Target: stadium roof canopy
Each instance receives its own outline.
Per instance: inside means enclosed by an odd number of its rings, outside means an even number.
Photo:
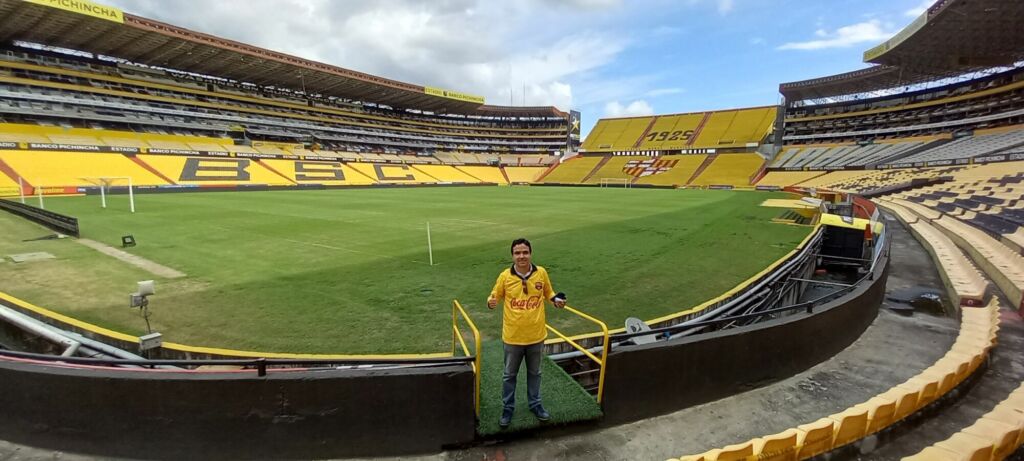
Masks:
[[[889,40],[865,52],[864,60],[875,65],[864,69],[820,78],[780,84],[780,92],[790,101],[809,100],[875,92],[951,78],[1001,67],[1010,67],[1024,60],[1024,0],[938,0],[927,11]]]
[[[553,107],[486,106],[481,97],[397,81],[273,51],[152,20],[81,0],[0,0],[0,44],[18,40],[114,57],[136,63],[267,86],[386,105],[397,108],[483,116],[567,116]]]

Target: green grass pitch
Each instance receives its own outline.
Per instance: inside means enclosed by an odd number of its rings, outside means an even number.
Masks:
[[[336,353],[420,353],[450,351],[451,300],[460,299],[487,339],[500,338],[500,310],[488,311],[484,301],[498,273],[510,264],[509,242],[519,236],[533,241],[536,263],[547,267],[557,290],[567,293],[571,304],[606,321],[611,328],[621,327],[628,316],[650,319],[687,308],[718,295],[766,267],[801,242],[809,228],[770,223],[779,211],[758,206],[763,200],[781,195],[755,192],[531,187],[423,188],[160,194],[136,194],[138,213],[129,214],[126,195],[110,196],[108,209],[100,209],[98,196],[49,198],[45,208],[79,217],[83,236],[119,247],[121,235],[133,233],[139,244],[131,252],[189,274],[184,279],[157,279],[157,293],[151,300],[153,326],[169,341],[201,346],[283,352]],[[137,281],[153,278],[150,274],[68,240],[23,241],[47,234],[42,228],[6,213],[0,213],[0,255],[43,250],[56,254],[57,260],[18,264],[0,262],[0,291],[102,326],[132,334],[144,333],[144,321],[125,304]],[[589,323],[549,307],[549,322],[570,334],[594,331]],[[436,266],[428,265],[426,226],[430,222]]]

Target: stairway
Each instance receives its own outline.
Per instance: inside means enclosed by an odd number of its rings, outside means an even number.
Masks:
[[[584,184],[598,171],[611,159],[611,155],[605,155],[595,166],[579,183]]]
[[[691,176],[686,182],[685,185],[688,185],[703,173],[706,168],[716,159],[718,154],[710,154],[694,172]]]

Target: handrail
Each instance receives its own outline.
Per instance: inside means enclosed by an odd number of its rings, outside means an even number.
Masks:
[[[472,367],[474,372],[474,404],[476,417],[480,416],[480,395],[481,375],[482,371],[481,366],[481,337],[478,329],[465,310],[457,300],[453,300],[452,317],[453,327],[452,354],[454,358],[455,353],[456,339],[457,339],[467,357],[473,357]],[[461,331],[458,326],[458,321],[457,313],[462,316],[469,327],[473,335],[475,344],[475,355],[471,355]]]
[[[607,325],[603,322],[570,306],[566,305],[564,309],[578,316],[597,324],[601,328],[603,337],[602,354],[600,360],[588,350],[547,323],[546,328],[564,340],[599,365],[600,369],[598,382],[597,403],[601,405],[603,398],[603,393],[608,351],[610,346],[609,337],[609,331]]]

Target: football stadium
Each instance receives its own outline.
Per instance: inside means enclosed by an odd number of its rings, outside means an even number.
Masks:
[[[469,92],[408,83],[184,28],[85,0],[0,0],[0,456],[18,460],[80,455],[83,459],[308,459],[393,456],[397,459],[645,459],[681,461],[835,459],[982,460],[1024,459],[1024,97],[1024,3],[1010,0],[937,0],[905,27],[846,66],[860,70],[778,84],[779,104],[599,119],[585,132],[580,111],[549,106],[497,105]],[[514,408],[502,402],[510,346],[535,346],[537,361],[547,414],[521,395]],[[517,312],[539,312],[540,343],[512,343],[508,327]],[[529,284],[538,268],[510,258],[508,244],[523,236],[552,279]],[[533,371],[510,375],[526,390]]]

